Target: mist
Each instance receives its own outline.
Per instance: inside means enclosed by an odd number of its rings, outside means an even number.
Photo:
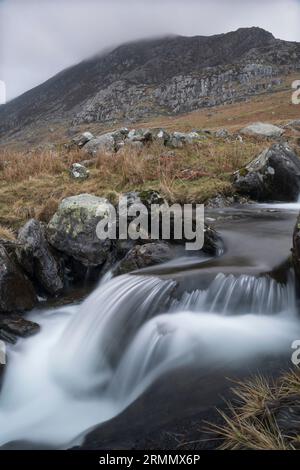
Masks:
[[[0,0],[0,79],[6,83],[7,99],[11,99],[41,83],[63,69],[104,50],[135,39],[173,34],[186,35],[211,35],[235,30],[240,27],[259,26],[271,32],[278,38],[293,41],[300,41],[299,19],[300,15],[300,2],[295,0],[188,0],[184,2],[177,0],[42,0]]]

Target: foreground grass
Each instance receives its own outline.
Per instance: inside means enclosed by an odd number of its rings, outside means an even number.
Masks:
[[[31,151],[26,153],[5,150],[0,153],[0,225],[17,229],[30,218],[34,217],[47,222],[55,211],[60,201],[65,197],[85,192],[117,200],[118,194],[127,191],[149,189],[159,190],[170,202],[204,202],[218,194],[230,195],[232,191],[231,182],[232,173],[250,160],[269,144],[250,140],[243,143],[237,141],[226,141],[210,137],[194,145],[187,146],[183,149],[170,150],[158,144],[153,144],[141,150],[129,148],[121,150],[116,154],[101,154],[91,162],[89,179],[82,182],[74,181],[69,174],[71,163],[83,161],[87,156],[80,150],[68,150],[63,147],[57,150]]]
[[[300,448],[300,415],[299,411],[300,395],[300,368],[283,374],[279,379],[273,381],[259,376],[244,382],[239,382],[232,390],[235,400],[228,404],[228,412],[219,411],[224,423],[220,425],[210,425],[208,430],[214,432],[222,441],[221,450],[295,450]]]

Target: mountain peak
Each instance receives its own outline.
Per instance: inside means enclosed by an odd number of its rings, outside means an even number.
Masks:
[[[71,67],[39,86],[0,108],[1,135],[9,132],[13,133],[29,125],[37,126],[41,123],[58,122],[66,125],[92,122],[111,123],[117,121],[134,121],[161,114],[171,115],[245,99],[251,95],[271,90],[280,84],[283,76],[300,66],[300,44],[277,40],[269,32],[257,27],[252,27],[212,36],[199,36],[189,37],[168,35],[160,38],[143,40],[125,44]]]

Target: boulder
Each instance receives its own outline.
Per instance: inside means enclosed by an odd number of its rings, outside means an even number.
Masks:
[[[29,276],[37,282],[45,291],[51,295],[56,295],[62,293],[64,286],[64,280],[62,264],[54,254],[46,239],[44,224],[36,220],[32,219],[20,230],[18,237],[19,244],[16,250],[17,257],[20,264]]]
[[[80,148],[81,148],[94,138],[93,134],[89,132],[84,132],[84,133],[77,136],[72,139],[72,142]]]
[[[107,206],[108,200],[106,199],[87,194],[80,195],[67,198],[62,201],[57,211],[49,223],[47,229],[47,237],[49,242],[54,248],[80,262],[87,267],[94,267],[102,265],[106,260],[111,248],[111,241],[107,240],[103,241],[98,238],[96,233],[96,229],[98,222],[108,215]]]
[[[141,142],[144,144],[153,140],[153,134],[151,130],[149,129],[136,129],[138,130],[133,129],[128,133],[127,138],[129,141],[136,142]]]
[[[90,174],[88,169],[83,165],[79,163],[74,163],[71,168],[70,171],[70,176],[74,179],[80,181],[86,180],[89,176]]]
[[[238,193],[259,201],[296,201],[300,192],[300,159],[287,144],[276,144],[264,151],[256,158],[243,168],[234,174],[234,188]]]
[[[119,275],[138,270],[147,267],[163,263],[171,260],[174,256],[174,255],[170,247],[167,243],[158,241],[158,242],[149,243],[141,245],[137,245],[130,250],[126,255],[119,263],[116,267],[113,272],[114,275]]]
[[[116,143],[114,135],[115,134],[111,132],[99,136],[90,140],[84,147],[83,151],[90,155],[95,156],[99,153],[102,152],[115,152],[116,150]]]
[[[285,131],[281,128],[277,126],[267,123],[256,122],[256,123],[251,124],[241,130],[240,133],[247,136],[255,136],[267,138],[277,138],[282,136],[284,132]]]
[[[25,276],[15,262],[8,254],[5,248],[0,245],[0,313],[8,313],[21,312],[32,309],[34,307],[36,300],[36,295],[32,284],[29,279]]]
[[[165,145],[172,148],[181,148],[186,144],[192,144],[199,141],[202,138],[199,133],[195,132],[186,133],[178,132],[174,132],[170,134],[170,138],[166,141]]]

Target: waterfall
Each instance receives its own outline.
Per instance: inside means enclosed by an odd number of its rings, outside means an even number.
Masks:
[[[292,315],[296,314],[296,299],[294,285],[294,278],[293,273],[289,273],[289,278],[287,284],[281,284],[268,276],[257,277],[244,274],[238,276],[230,275],[225,275],[220,272],[215,278],[207,290],[196,290],[191,293],[187,292],[183,294],[181,299],[173,302],[172,307],[175,310],[205,311],[230,315],[235,314],[247,313],[262,314],[272,314],[285,311]]]
[[[219,274],[207,289],[183,294],[182,298],[175,300],[176,284],[173,280],[163,280],[155,277],[126,275],[102,282],[96,290],[81,304],[42,312],[36,311],[29,316],[41,324],[41,332],[9,348],[9,366],[6,372],[0,398],[0,445],[15,441],[27,441],[36,445],[66,448],[82,441],[84,434],[93,427],[116,416],[145,391],[148,387],[165,374],[177,368],[192,365],[205,371],[223,364],[235,364],[263,355],[289,352],[292,341],[300,337],[299,326],[294,314],[294,296],[292,280],[284,286],[267,277],[237,276]]]

